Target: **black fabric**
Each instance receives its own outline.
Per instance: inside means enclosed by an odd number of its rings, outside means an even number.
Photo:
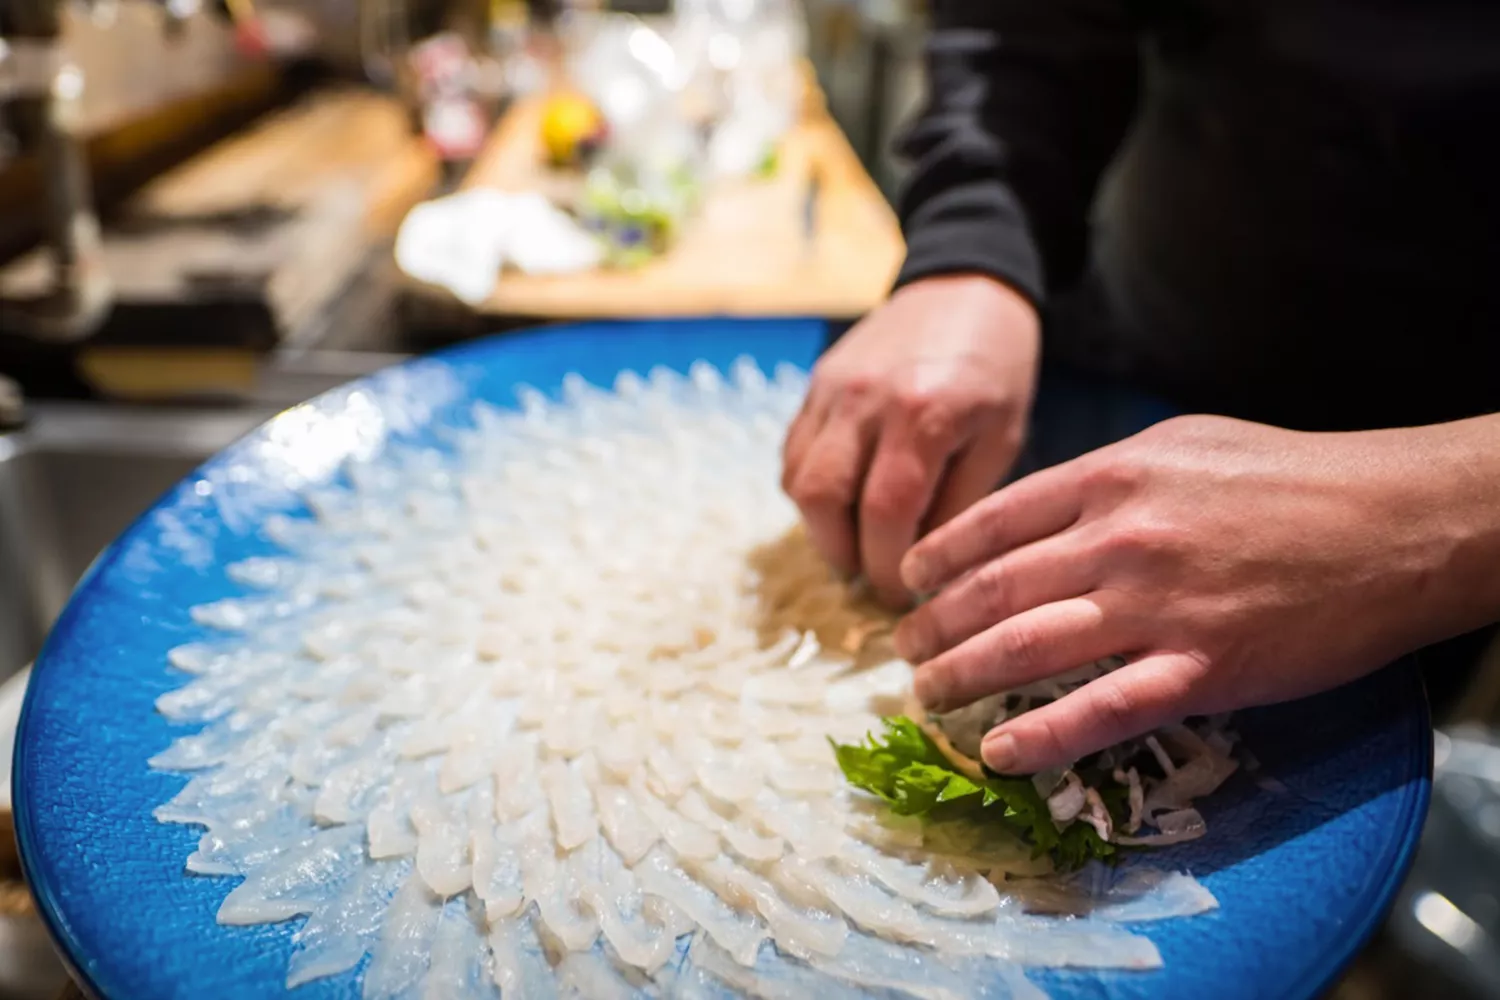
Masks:
[[[1500,627],[1492,625],[1433,645],[1417,651],[1415,655],[1425,683],[1434,724],[1444,725],[1454,721],[1453,715],[1477,673],[1485,655],[1500,634]]]
[[[1081,297],[1110,319],[1080,338],[1047,323],[1046,351],[1153,388],[1182,406],[1312,430],[1407,425],[1500,411],[1500,3],[1473,0],[936,0],[929,62],[932,97],[900,145],[916,167],[899,205],[910,248],[897,284],[944,272],[985,272],[1010,283],[1053,315]]]

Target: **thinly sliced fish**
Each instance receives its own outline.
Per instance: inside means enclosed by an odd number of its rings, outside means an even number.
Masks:
[[[476,406],[472,425],[420,442],[404,438],[453,387],[451,367],[402,369],[401,407],[356,389],[341,401],[358,430],[354,462],[318,473],[304,494],[312,517],[268,519],[262,534],[281,550],[231,566],[228,585],[252,590],[193,610],[198,627],[223,633],[168,653],[182,686],[158,699],[159,712],[186,728],[150,765],[185,775],[156,818],[196,826],[187,872],[239,878],[224,891],[219,919],[232,924],[301,918],[286,971],[289,988],[340,975],[332,991],[411,1000],[633,996],[1034,999],[1023,967],[1154,968],[1161,957],[1135,924],[1204,912],[1213,896],[1189,876],[1129,864],[1038,880],[1050,864],[1008,829],[961,819],[900,818],[845,782],[826,740],[853,742],[911,704],[911,669],[890,653],[891,618],[816,556],[778,484],[781,439],[806,390],[805,375],[739,364],[727,379],[705,366],[621,378],[612,393],[567,378],[560,398],[523,388],[515,412]],[[1108,838],[1149,843],[1201,835],[1205,824],[1192,803],[1233,773],[1235,738],[1219,718],[1168,728],[1036,781],[1058,825],[1089,823]],[[985,781],[976,746],[989,723],[1049,702],[1118,664],[1091,664],[932,721],[915,713],[956,768]],[[1095,783],[1111,776],[1127,791],[1129,814],[1110,815]],[[300,441],[326,432],[297,424]]]

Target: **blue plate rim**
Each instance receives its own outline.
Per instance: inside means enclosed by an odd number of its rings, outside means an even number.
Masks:
[[[1311,988],[1307,992],[1308,997],[1324,997],[1330,992],[1355,959],[1373,939],[1395,904],[1399,890],[1414,864],[1431,802],[1434,752],[1431,710],[1424,683],[1412,657],[1408,656],[1382,669],[1404,669],[1412,676],[1413,684],[1420,696],[1420,716],[1416,726],[1427,738],[1416,740],[1414,749],[1419,780],[1407,783],[1410,790],[1403,803],[1403,811],[1408,817],[1403,835],[1396,845],[1394,862],[1386,868],[1385,877],[1370,884],[1370,890],[1360,902],[1371,904],[1360,908],[1362,916],[1355,932],[1347,937],[1347,948],[1323,950],[1324,961],[1308,970]]]

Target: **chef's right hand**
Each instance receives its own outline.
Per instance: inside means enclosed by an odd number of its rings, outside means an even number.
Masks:
[[[1031,304],[1008,286],[982,275],[958,275],[924,279],[905,286],[840,340],[816,363],[805,405],[789,429],[783,452],[783,487],[800,508],[813,543],[834,566],[847,574],[865,573],[882,602],[897,610],[911,603],[898,573],[902,557],[918,538],[990,493],[1002,480],[1020,451],[1034,391],[1040,345],[1039,320]]]

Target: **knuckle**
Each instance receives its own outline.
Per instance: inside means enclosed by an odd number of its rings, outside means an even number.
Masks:
[[[974,541],[988,552],[1004,544],[1007,534],[1006,530],[1010,517],[1010,511],[1002,493],[991,495],[975,505],[973,516]]]
[[[999,562],[991,562],[973,573],[966,587],[975,603],[983,609],[989,616],[998,617],[1009,607],[1013,589],[1010,575]]]
[[[1101,586],[1087,599],[1097,617],[1095,627],[1109,627],[1117,630],[1131,641],[1142,639],[1152,624],[1161,622],[1164,617],[1163,611],[1131,588],[1120,588],[1107,584]]]
[[[843,374],[835,379],[839,391],[846,400],[857,402],[871,399],[881,393],[880,378],[871,372],[855,371]]]
[[[946,652],[932,660],[927,669],[936,668],[942,678],[945,689],[954,702],[967,702],[995,691],[998,687],[995,677],[994,664],[986,658],[976,654],[971,650],[961,647]]]
[[[999,652],[1010,671],[1022,675],[1032,675],[1042,666],[1045,652],[1045,636],[1035,627],[1027,623],[1013,622],[999,635]]]
[[[873,484],[867,489],[861,505],[861,516],[880,523],[913,519],[919,514],[924,492],[921,480],[914,476],[887,477],[882,483]]]
[[[937,398],[927,390],[904,388],[895,393],[892,402],[896,411],[911,421],[914,427],[920,427],[930,419]]]
[[[872,395],[879,389],[882,379],[877,373],[842,359],[830,353],[814,365],[810,380],[809,399],[815,394],[830,403],[859,401]]]
[[[1207,661],[1191,656],[1184,656],[1155,671],[1143,687],[1153,710],[1162,715],[1186,715],[1181,710],[1197,701],[1201,693],[1200,686],[1210,669]]]
[[[1138,706],[1129,691],[1120,683],[1105,677],[1095,681],[1090,687],[1094,688],[1090,702],[1094,725],[1102,732],[1122,735],[1135,729]]]
[[[942,664],[947,671],[949,688],[958,700],[966,702],[995,693],[1000,687],[996,680],[992,664],[979,657],[968,655],[955,655],[949,662]]]
[[[1026,740],[1034,756],[1052,760],[1069,760],[1077,756],[1070,748],[1071,744],[1065,730],[1053,713],[1047,713],[1034,717],[1023,716],[1020,718],[1031,725],[1026,735]]]
[[[904,380],[897,388],[893,395],[893,402],[905,413],[913,417],[922,418],[930,416],[941,417],[949,408],[946,401],[948,394],[941,386],[929,384],[914,384],[908,380]]]
[[[1163,557],[1169,557],[1180,549],[1183,537],[1181,530],[1171,522],[1148,515],[1137,515],[1121,520],[1109,529],[1104,547],[1115,554],[1135,558],[1159,559]]]
[[[811,469],[793,477],[787,492],[801,507],[848,507],[853,503],[854,483],[845,477],[819,469]]]
[[[924,454],[940,451],[945,452],[958,436],[959,419],[953,408],[942,402],[930,401],[919,410],[908,414],[913,438],[917,446]]]
[[[1116,554],[1133,555],[1149,551],[1154,540],[1154,533],[1148,525],[1133,521],[1115,525],[1109,533],[1104,544],[1106,550]]]
[[[1147,471],[1136,446],[1127,442],[1088,466],[1084,474],[1084,485],[1091,494],[1101,494],[1116,498],[1134,493],[1143,486]]]

